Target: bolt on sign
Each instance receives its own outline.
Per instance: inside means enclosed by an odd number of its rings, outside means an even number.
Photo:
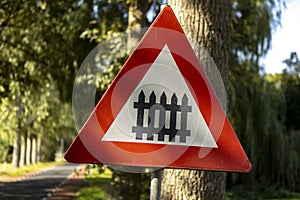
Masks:
[[[219,101],[179,23],[175,15],[170,7],[165,7],[145,34],[97,105],[73,142],[65,154],[66,160],[70,162],[89,163],[98,163],[129,166],[164,168],[176,168],[246,172],[250,171],[251,165]]]

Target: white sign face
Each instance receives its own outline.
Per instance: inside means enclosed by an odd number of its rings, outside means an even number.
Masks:
[[[142,79],[112,123],[102,139],[102,141],[121,142],[130,142],[190,146],[218,148],[216,143],[204,119],[192,94],[171,53],[167,45],[165,46]]]

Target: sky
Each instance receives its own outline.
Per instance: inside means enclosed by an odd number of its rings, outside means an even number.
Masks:
[[[264,65],[266,73],[280,73],[286,66],[282,61],[290,57],[290,53],[293,51],[297,52],[298,56],[300,56],[300,0],[287,0],[286,8],[283,11],[281,21],[281,27],[278,27],[273,35],[272,42],[272,46],[268,53],[264,59],[262,59],[262,64]]]

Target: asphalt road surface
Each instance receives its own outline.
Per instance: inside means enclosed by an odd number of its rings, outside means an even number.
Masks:
[[[72,164],[68,163],[68,164],[61,165],[49,168],[48,169],[37,174],[16,182],[12,182],[0,184],[0,200],[42,200],[42,199],[46,200],[49,195],[54,192],[55,188],[62,184],[72,173],[79,165],[77,164]]]

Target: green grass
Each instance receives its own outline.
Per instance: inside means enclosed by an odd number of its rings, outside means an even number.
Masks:
[[[12,167],[11,163],[6,165],[6,169],[7,170],[3,171],[3,164],[0,164],[0,176],[11,177],[15,177],[25,175],[25,174],[41,170],[41,169],[52,166],[64,163],[66,161],[60,160],[61,161],[49,162],[43,162],[26,166],[18,167],[20,168]]]
[[[84,188],[83,188],[77,193],[76,200],[105,200],[106,198],[106,193],[105,189],[104,189],[98,185],[92,185],[92,186]]]
[[[87,169],[87,174],[85,178],[85,182],[86,180],[90,185],[90,186],[83,188],[78,191],[76,196],[76,200],[103,200],[107,199],[108,188],[107,186],[110,182],[111,176],[112,178],[112,173],[109,169],[105,168],[103,172],[99,172],[97,168],[89,168],[91,169]]]

